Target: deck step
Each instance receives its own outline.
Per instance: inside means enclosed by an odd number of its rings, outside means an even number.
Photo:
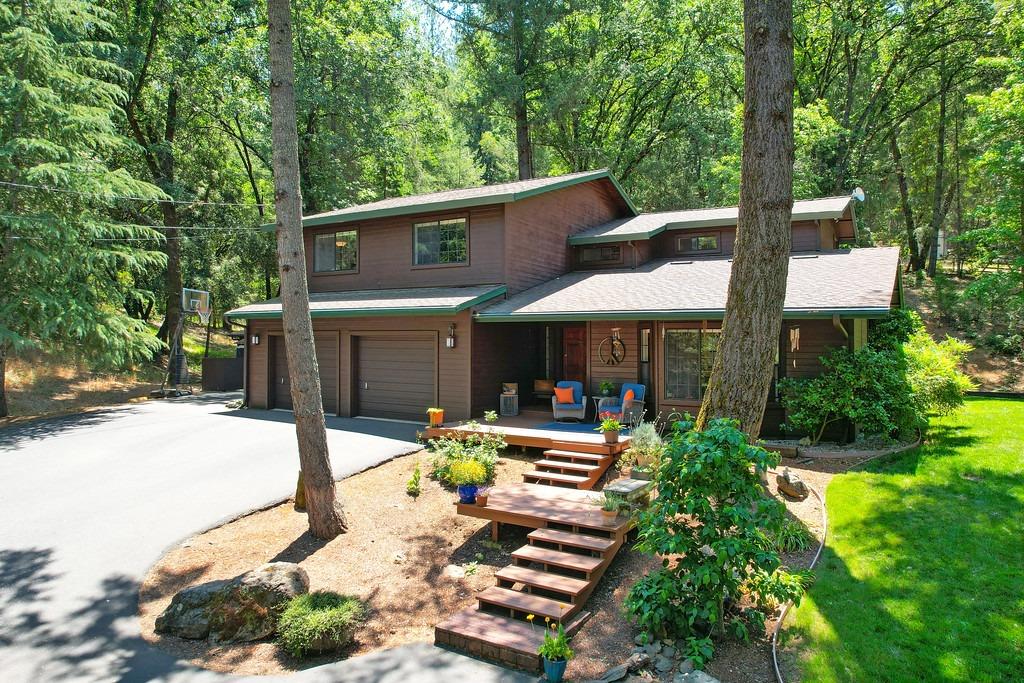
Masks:
[[[543,452],[546,459],[560,459],[575,460],[598,463],[612,456],[604,454],[587,453],[568,450],[554,449],[548,449]]]
[[[609,455],[620,452],[625,449],[625,443],[621,442],[618,444],[608,444],[600,442],[586,442],[558,441],[552,440],[551,443],[555,450],[559,450],[576,451],[582,453],[587,453],[603,455]]]
[[[512,558],[517,561],[527,561],[582,572],[588,575],[600,567],[604,560],[603,558],[571,553],[530,545],[526,545],[512,552]]]
[[[586,590],[591,585],[588,581],[532,569],[516,565],[509,565],[495,573],[495,578],[500,581],[512,582],[559,593],[574,597]]]
[[[543,467],[558,468],[564,470],[581,473],[581,475],[587,475],[593,472],[601,469],[600,465],[594,465],[555,460],[542,459],[534,462],[535,467]]]
[[[574,485],[582,484],[588,482],[589,476],[582,476],[540,471],[527,471],[523,475],[524,481],[530,482],[532,480],[541,480]]]
[[[540,620],[546,617],[556,621],[569,616],[574,609],[572,604],[528,593],[492,586],[478,593],[475,597],[481,604],[508,610],[524,615],[533,614]]]
[[[597,552],[605,552],[614,546],[615,542],[609,538],[569,532],[553,529],[540,528],[530,532],[527,537],[532,541],[539,541],[575,547]]]

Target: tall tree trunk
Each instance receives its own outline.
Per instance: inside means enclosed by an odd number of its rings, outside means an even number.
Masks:
[[[898,132],[894,131],[889,140],[891,156],[893,160],[900,197],[902,214],[904,218],[906,235],[910,257],[910,268],[914,273],[922,268],[920,247],[917,239],[915,222],[912,208],[910,204],[908,184],[897,137]]]
[[[299,181],[297,132],[294,93],[294,72],[290,7],[288,0],[268,0],[268,31],[271,78],[270,85],[277,240],[283,314],[283,327],[300,463],[303,476],[310,532],[319,539],[331,539],[347,530],[347,521],[337,497],[329,459],[319,377],[309,308],[308,289],[301,220],[302,201]]]
[[[709,383],[696,425],[702,429],[711,418],[735,417],[752,440],[759,434],[779,343],[791,246],[792,180],[794,157],[792,0],[744,0],[744,120],[738,225],[722,335]]]
[[[940,84],[939,109],[937,129],[935,179],[934,184],[932,214],[930,225],[930,244],[928,254],[927,271],[928,277],[934,277],[937,270],[937,265],[939,234],[945,214],[943,207],[945,160],[945,139],[948,81],[943,80]]]
[[[519,179],[525,180],[534,178],[533,152],[529,125],[527,101],[524,93],[517,97],[514,107],[514,111],[516,126],[516,132],[517,152]]]
[[[9,414],[9,408],[6,389],[6,363],[8,352],[8,348],[6,344],[0,343],[0,417],[7,417]]]

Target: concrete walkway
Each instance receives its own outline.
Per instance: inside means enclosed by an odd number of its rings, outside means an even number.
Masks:
[[[234,396],[220,394],[150,402],[16,425],[0,430],[0,677],[4,682],[76,680],[97,681],[214,681],[228,678],[195,668],[147,645],[139,635],[136,593],[147,570],[170,546],[199,531],[292,494],[298,464],[291,413],[228,409],[224,404]],[[307,670],[288,679],[318,681],[450,680],[499,681],[533,680],[432,648],[383,653]],[[334,472],[339,479],[416,449],[414,425],[358,419],[328,418],[328,433]]]

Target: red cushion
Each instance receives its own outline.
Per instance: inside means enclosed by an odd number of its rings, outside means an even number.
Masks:
[[[557,403],[566,404],[574,404],[573,387],[555,387],[554,391]]]
[[[623,398],[623,405],[627,405],[634,400],[635,396],[635,392],[632,390],[627,390]]]

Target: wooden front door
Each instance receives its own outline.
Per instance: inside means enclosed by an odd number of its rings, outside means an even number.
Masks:
[[[586,384],[587,357],[587,330],[586,326],[563,327],[562,335],[563,341],[562,368],[562,380],[580,381]]]

